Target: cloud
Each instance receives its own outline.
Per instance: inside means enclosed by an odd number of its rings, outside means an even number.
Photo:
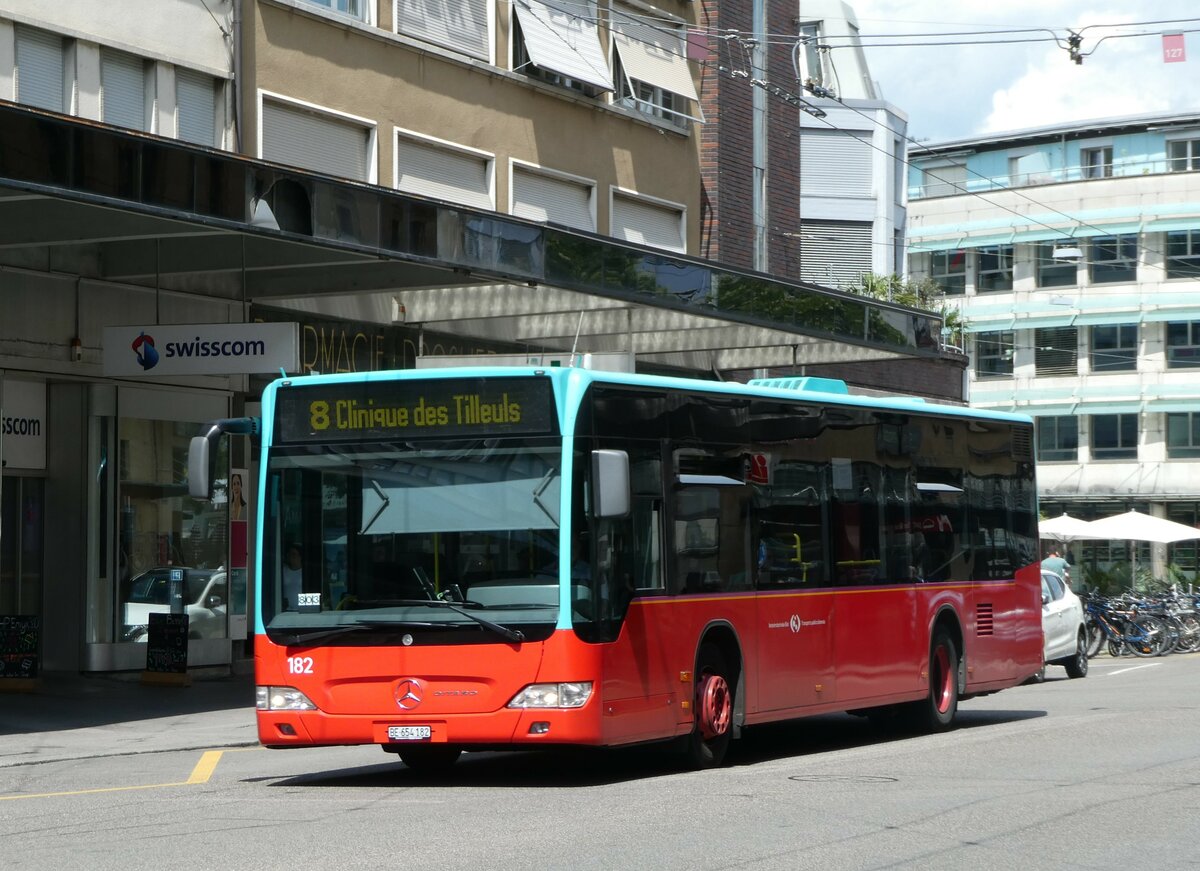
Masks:
[[[944,140],[1066,122],[1200,108],[1195,83],[1200,62],[1200,34],[1188,34],[1189,61],[1164,65],[1161,54],[1161,30],[1195,25],[1143,25],[1134,29],[1147,32],[1142,37],[1098,39],[1118,31],[1097,25],[1193,17],[1200,13],[1193,0],[1160,0],[1152,5],[1132,0],[1004,0],[966,0],[949,6],[942,0],[848,0],[858,18],[871,75],[880,84],[883,98],[909,115],[909,135],[919,140]],[[871,44],[888,41],[871,36],[991,29],[1046,28],[1065,40],[1069,29],[1083,30],[1083,51],[1095,50],[1077,66],[1064,48],[1048,42],[983,45],[913,45],[937,39],[914,36],[905,46],[885,47]],[[1051,33],[1008,34],[997,38],[1048,37]],[[972,41],[980,38],[963,36],[958,41]]]

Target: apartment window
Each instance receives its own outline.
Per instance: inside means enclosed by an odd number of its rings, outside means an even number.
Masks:
[[[1137,280],[1137,234],[1126,234],[1125,235],[1093,238],[1090,243],[1089,270],[1089,277],[1092,284],[1115,283],[1131,283]]]
[[[1090,364],[1093,372],[1112,371],[1131,371],[1136,369],[1138,347],[1137,326],[1132,324],[1108,326],[1095,326],[1091,328],[1090,345]]]
[[[1034,330],[1035,352],[1035,372],[1039,376],[1077,375],[1078,338],[1077,327],[1057,327],[1055,328],[1042,328]]]
[[[1192,412],[1184,413],[1170,413],[1166,414],[1167,422],[1167,453],[1168,459],[1200,459],[1200,413]]]
[[[978,334],[976,338],[976,371],[978,376],[1011,376],[1013,372],[1014,343],[1015,335],[1013,331],[998,331]]]
[[[513,48],[513,70],[538,80],[574,90],[592,98],[613,89],[613,80],[598,35],[596,4],[593,0],[555,0],[551,6],[538,0],[518,0],[512,5],[515,12]]]
[[[15,33],[16,98],[22,104],[57,112],[64,112],[64,44],[62,38],[53,33],[17,25]]]
[[[1167,278],[1195,278],[1200,276],[1200,230],[1191,230],[1171,231],[1166,234],[1166,270]]]
[[[511,215],[542,222],[551,222],[592,232],[596,231],[594,202],[595,186],[591,181],[554,173],[534,167],[513,164],[510,186],[512,200]]]
[[[217,121],[217,80],[205,74],[176,67],[176,134],[179,139],[208,147],[219,146]]]
[[[394,28],[396,33],[424,40],[460,52],[487,62],[491,62],[491,35],[489,9],[489,0],[450,0],[444,3],[425,0],[397,0],[394,4]]]
[[[1090,420],[1091,436],[1091,454],[1094,459],[1137,459],[1138,414],[1112,414],[1110,415],[1093,415]]]
[[[804,220],[801,229],[799,250],[801,279],[830,287],[843,287],[858,286],[863,275],[871,273],[873,252],[871,224],[866,222],[832,221],[812,221]]]
[[[800,25],[799,30],[802,45],[800,59],[802,64],[801,75],[801,81],[805,84],[811,84],[819,87],[825,85],[825,79],[822,55],[818,48],[821,36],[821,28],[819,23],[805,23]]]
[[[682,207],[631,195],[614,193],[611,204],[610,233],[613,237],[634,243],[667,249],[682,253],[686,250],[685,238],[685,212]]]
[[[651,22],[629,9],[614,6],[610,11],[614,55],[613,64],[617,104],[632,108],[643,114],[662,119],[678,127],[685,127],[690,120],[698,120],[691,112],[691,105],[699,102],[687,56],[684,29],[660,19]]]
[[[1077,284],[1077,260],[1054,258],[1054,251],[1066,248],[1076,248],[1078,244],[1077,240],[1066,240],[1040,242],[1036,244],[1037,272],[1037,287],[1042,288],[1072,286]]]
[[[978,265],[976,285],[977,292],[1011,291],[1013,286],[1013,264],[1014,246],[1010,245],[984,247],[978,250]]]
[[[966,252],[962,250],[953,251],[938,251],[932,253],[930,273],[932,279],[939,284],[946,295],[956,295],[965,293],[965,270]]]
[[[927,197],[948,196],[966,192],[967,186],[967,169],[965,165],[953,163],[943,163],[921,167],[922,184],[921,197]]]
[[[1200,321],[1167,323],[1167,362],[1168,368],[1200,368]]]
[[[397,138],[395,155],[396,163],[395,185],[400,191],[457,203],[484,210],[494,210],[494,156],[477,150],[463,148],[421,137],[401,135]]]
[[[367,13],[368,0],[304,0],[306,2],[365,21]]]
[[[1081,149],[1081,173],[1083,178],[1088,179],[1106,178],[1112,176],[1112,165],[1113,151],[1110,146]]]
[[[1193,171],[1200,170],[1200,139],[1188,139],[1168,142],[1169,170],[1173,172]]]
[[[261,115],[261,155],[263,159],[358,181],[373,181],[373,129],[343,117],[292,104],[263,99]]]
[[[101,98],[101,117],[105,123],[138,130],[147,130],[147,112],[145,63],[142,58],[103,47],[100,52]]]
[[[1078,436],[1078,418],[1073,416],[1036,417],[1037,453],[1037,461],[1077,461],[1079,441]]]

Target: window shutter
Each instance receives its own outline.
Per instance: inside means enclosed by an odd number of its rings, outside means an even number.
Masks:
[[[512,215],[537,221],[549,222],[594,232],[596,228],[591,206],[591,186],[520,168],[514,167],[512,180],[513,190]]]
[[[829,287],[844,287],[857,284],[861,275],[872,272],[872,226],[868,223],[803,221],[800,229],[801,279]]]
[[[484,156],[455,150],[411,139],[400,137],[397,142],[397,172],[396,185],[398,190],[488,210],[494,209],[490,180],[490,159]]]
[[[613,39],[626,73],[632,78],[680,95],[696,103],[699,99],[688,62],[683,30],[679,27],[659,22],[653,23],[634,12],[622,7],[614,7],[611,11],[611,24],[613,31]]]
[[[427,0],[395,0],[395,29],[398,34],[426,40],[464,53],[485,61],[490,61],[490,20],[488,12],[488,0],[440,0],[434,3]]]
[[[101,116],[104,123],[140,130],[146,130],[145,83],[145,66],[142,58],[103,47],[101,51]]]
[[[595,0],[553,0],[552,6],[537,0],[517,0],[512,4],[519,20],[526,50],[533,63],[538,67],[605,90],[613,90],[612,78],[598,34]]]
[[[278,162],[331,175],[367,182],[369,132],[363,126],[339,120],[307,110],[264,100],[262,112],[262,159]]]
[[[218,146],[216,126],[216,83],[212,76],[176,67],[177,135],[179,139],[209,147]]]
[[[803,130],[800,139],[800,163],[802,192],[806,195],[859,196],[867,197],[872,195],[872,150],[869,144],[872,135],[869,131],[857,132],[851,135],[834,131],[815,131]]]
[[[614,196],[612,204],[611,235],[618,239],[684,253],[686,246],[683,231],[683,214],[681,210],[623,196]]]
[[[63,40],[58,35],[17,25],[15,42],[17,73],[17,98],[20,103],[56,112],[63,112],[64,73]]]

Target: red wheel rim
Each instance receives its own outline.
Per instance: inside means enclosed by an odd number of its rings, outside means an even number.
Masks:
[[[704,740],[709,740],[724,734],[729,729],[732,706],[728,684],[722,676],[707,672],[702,675],[697,691],[697,712],[699,729]]]
[[[950,707],[954,688],[952,671],[950,667],[950,658],[945,645],[940,645],[934,650],[931,666],[931,684],[935,693],[934,700],[939,713],[946,713]]]

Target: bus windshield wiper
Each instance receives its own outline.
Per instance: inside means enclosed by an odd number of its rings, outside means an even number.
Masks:
[[[327,629],[319,628],[294,630],[283,638],[283,643],[288,646],[307,646],[355,632],[377,629],[408,628],[444,628],[445,624],[422,621],[394,620],[366,620],[348,624],[344,624]]]
[[[459,604],[443,599],[402,599],[393,600],[389,599],[385,602],[390,605],[420,605],[445,608],[461,615],[513,642],[521,642],[525,640],[525,636],[523,632],[492,621],[463,609],[460,605],[480,608],[487,607],[480,603],[467,600]]]

